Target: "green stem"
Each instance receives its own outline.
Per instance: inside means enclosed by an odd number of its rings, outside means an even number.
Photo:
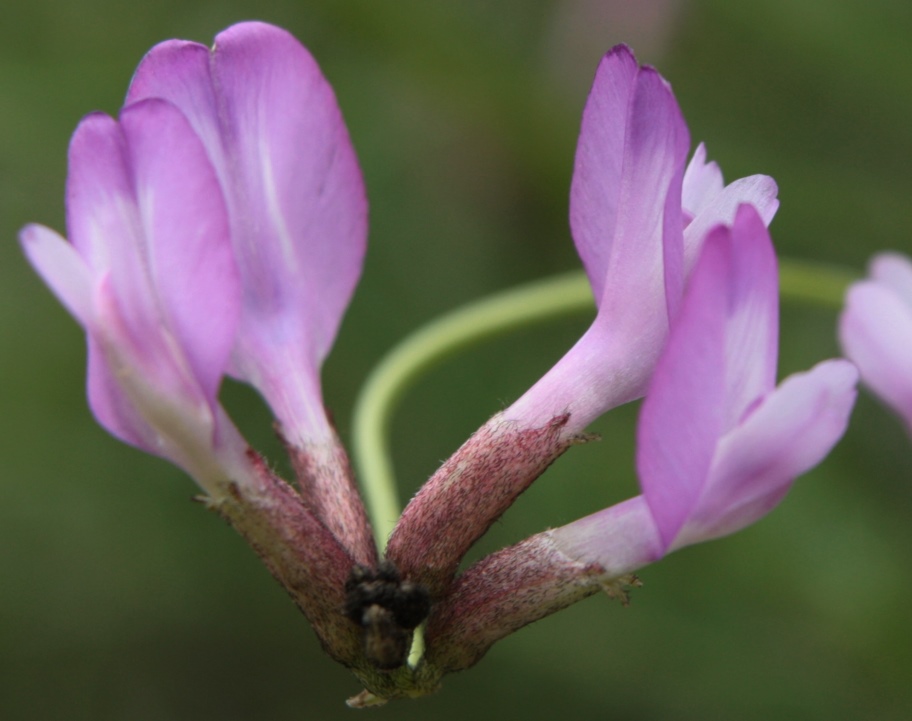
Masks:
[[[849,284],[860,279],[859,274],[848,268],[813,261],[779,258],[779,267],[780,297],[785,301],[795,301],[837,310],[842,308],[846,290]]]
[[[371,373],[364,385],[355,405],[353,431],[353,451],[377,543],[383,550],[401,511],[389,449],[389,433],[390,421],[400,399],[422,374],[463,349],[520,327],[594,309],[591,292],[584,272],[577,271],[492,295],[442,316],[410,335],[390,352]],[[834,309],[840,308],[847,285],[857,277],[848,269],[805,261],[780,259],[780,292],[783,300],[802,302]]]

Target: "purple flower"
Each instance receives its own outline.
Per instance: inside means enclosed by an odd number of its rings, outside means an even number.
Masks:
[[[28,254],[64,302],[90,332],[89,396],[97,418],[115,435],[146,450],[168,456],[191,471],[184,446],[207,435],[218,440],[216,391],[225,372],[253,384],[266,398],[281,426],[305,502],[359,563],[374,563],[377,550],[344,453],[324,409],[319,374],[360,274],[366,243],[366,199],[359,167],[333,92],[310,55],[287,31],[261,23],[241,23],[218,35],[214,49],[175,39],[152,48],[135,72],[121,124],[92,115],[78,129],[71,150],[67,205],[72,248],[45,229],[30,227],[22,233]],[[226,417],[220,423],[231,430],[235,466],[247,447]]]
[[[678,548],[732,533],[754,522],[770,511],[789,490],[794,478],[819,463],[844,433],[856,393],[857,371],[848,361],[830,359],[775,386],[778,322],[777,272],[773,247],[762,219],[752,206],[741,205],[732,226],[719,226],[710,231],[646,395],[638,426],[637,464],[643,495],[551,532],[560,550],[580,562],[597,563],[612,577],[628,573]]]
[[[684,286],[708,230],[719,223],[731,223],[740,203],[753,204],[767,225],[778,207],[776,182],[764,175],[749,176],[725,186],[718,165],[708,162],[702,143],[685,169],[690,136],[669,84],[652,68],[639,66],[627,46],[617,46],[602,59],[583,115],[571,191],[570,219],[573,237],[590,281],[598,311],[595,321],[575,346],[534,386],[502,415],[519,422],[524,426],[541,427],[560,414],[570,413],[564,434],[577,433],[605,411],[642,395],[664,342]]]
[[[475,664],[493,643],[521,627],[601,590],[624,597],[623,584],[636,582],[629,574],[679,548],[732,533],[762,518],[785,496],[795,478],[821,461],[844,432],[856,394],[857,370],[846,360],[830,360],[775,385],[778,323],[777,271],[774,252],[764,221],[752,205],[739,206],[732,224],[715,226],[708,234],[646,394],[638,425],[637,467],[643,494],[564,526],[534,536],[482,559],[454,580],[449,596],[435,607],[427,626],[428,662],[452,672]]]
[[[895,253],[877,255],[871,262],[869,272],[870,278],[852,285],[847,293],[845,309],[841,317],[839,329],[840,339],[845,355],[858,366],[863,381],[904,420],[908,430],[912,433],[912,262],[905,256]]]
[[[286,31],[264,23],[248,22],[232,26],[217,36],[212,50],[198,43],[170,39],[156,46],[147,54],[136,71],[127,96],[128,103],[150,97],[164,98],[180,109],[202,140],[226,198],[233,247],[242,282],[242,310],[229,372],[256,387],[264,395],[291,445],[300,447],[334,438],[324,410],[319,375],[361,271],[366,246],[367,204],[359,166],[333,91],[306,49]]]
[[[718,165],[706,162],[704,147],[700,144],[688,166],[689,133],[669,84],[652,68],[639,67],[632,52],[621,44],[601,60],[583,115],[570,197],[570,228],[593,290],[598,315],[580,340],[531,388],[506,410],[495,415],[440,468],[406,507],[386,552],[402,569],[436,590],[450,582],[464,553],[537,477],[600,415],[643,394],[668,333],[669,323],[681,302],[683,288],[708,230],[720,223],[732,223],[739,203],[751,203],[767,225],[778,207],[776,183],[767,176],[751,176],[725,186]]]
[[[124,108],[119,122],[103,114],[88,115],[79,125],[70,143],[67,188],[67,224],[70,243],[45,226],[29,225],[20,235],[27,257],[76,320],[86,328],[88,339],[88,398],[96,418],[111,433],[130,444],[177,462],[204,484],[213,454],[223,441],[216,396],[235,336],[240,309],[239,279],[229,239],[227,214],[216,175],[202,145],[182,114],[171,103],[149,100]]]
[[[207,491],[204,501],[249,541],[307,616],[328,652],[349,668],[365,666],[359,628],[345,617],[346,582],[355,563],[375,564],[376,550],[341,447],[323,411],[318,373],[360,271],[365,239],[365,202],[359,171],[333,95],[307,52],[284,31],[261,24],[243,24],[223,32],[212,56],[203,46],[173,41],[154,48],[140,67],[119,122],[99,113],[84,118],[71,139],[66,201],[69,242],[47,228],[31,224],[20,233],[24,250],[39,273],[88,333],[88,400],[99,422],[118,438],[179,464]],[[219,382],[228,369],[259,387],[292,437],[300,493],[282,481],[247,444],[218,403]]]

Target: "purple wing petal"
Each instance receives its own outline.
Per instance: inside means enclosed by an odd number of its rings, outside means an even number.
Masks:
[[[830,360],[817,365],[811,371],[790,376],[759,405],[743,423],[722,439],[705,489],[680,535],[673,543],[675,548],[732,533],[756,521],[770,511],[788,491],[794,478],[818,464],[844,434],[856,395],[857,371],[852,364],[842,360]]]
[[[720,227],[710,234],[652,378],[640,415],[637,440],[637,467],[644,495],[655,519],[664,547],[669,545],[682,527],[702,492],[717,442],[725,430],[726,325],[728,321],[729,277],[732,266],[732,247],[729,229]]]
[[[150,452],[162,454],[159,440],[137,405],[142,400],[130,396],[121,380],[134,378],[193,412],[204,397],[211,407],[234,340],[239,308],[239,289],[221,191],[204,149],[182,114],[165,100],[148,100],[125,108],[120,124],[100,113],[86,117],[77,129],[70,146],[70,172],[68,178],[68,223],[73,244],[95,277],[91,306],[97,322],[90,330],[88,391],[90,404],[98,420],[115,435]]]
[[[847,295],[846,306],[840,321],[840,340],[846,356],[856,364],[865,383],[904,419],[908,428],[912,433],[912,308],[894,291],[878,282],[866,281],[852,285]]]
[[[738,208],[731,232],[733,246],[729,273],[728,318],[726,325],[725,421],[726,429],[734,427],[753,403],[768,393],[775,385],[778,353],[778,274],[775,253],[770,236],[763,220],[752,205],[743,205]]]
[[[152,99],[129,106],[122,113],[121,122],[126,139],[143,229],[149,278],[157,298],[157,308],[191,367],[193,376],[213,404],[234,342],[240,308],[240,285],[232,250],[226,208],[217,178],[203,146],[182,114],[168,102]],[[155,342],[167,342],[158,332]]]
[[[740,207],[732,229],[720,226],[710,232],[694,273],[642,409],[639,429],[638,466],[644,494],[654,513],[664,542],[670,544],[691,514],[704,488],[718,440],[739,422],[752,405],[773,387],[776,367],[778,317],[777,273],[773,248],[764,224],[752,206]]]

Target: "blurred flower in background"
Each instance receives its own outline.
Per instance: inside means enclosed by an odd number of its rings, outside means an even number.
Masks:
[[[870,264],[868,278],[852,285],[846,296],[846,306],[840,320],[839,335],[846,356],[858,366],[865,384],[902,418],[908,431],[912,434],[912,261],[906,256],[896,253],[884,253],[874,257]]]

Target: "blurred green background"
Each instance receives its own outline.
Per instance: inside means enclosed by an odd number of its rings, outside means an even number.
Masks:
[[[175,36],[209,42],[216,32],[237,20],[259,18],[285,26],[310,48],[334,86],[364,169],[371,205],[371,243],[365,274],[325,373],[326,397],[346,438],[353,399],[368,370],[399,338],[437,314],[496,290],[577,266],[566,222],[568,186],[580,113],[597,59],[613,44],[625,40],[672,82],[696,143],[702,138],[729,178],[762,171],[778,179],[782,206],[772,230],[781,254],[862,267],[877,248],[912,249],[912,4],[906,0],[618,1],[579,0],[217,1],[12,0],[0,10],[0,366],[3,412],[0,421],[0,719],[334,719],[352,716],[342,700],[360,690],[352,677],[324,657],[306,623],[243,542],[223,523],[189,501],[196,488],[180,471],[112,440],[93,421],[85,405],[83,336],[27,266],[14,239],[21,224],[38,220],[62,230],[66,145],[78,118],[94,108],[116,114],[134,66],[151,44]],[[475,669],[450,677],[439,695],[363,713],[384,719],[859,719],[912,719],[912,444],[894,418],[864,393],[844,443],[768,519],[734,537],[680,552],[645,570],[629,609],[598,596],[530,627],[497,645]],[[396,462],[407,495],[474,429],[531,384],[582,333],[586,317],[521,332],[464,354],[429,374],[405,401],[394,428]],[[603,441],[570,451],[493,529],[474,556],[583,515],[635,493],[632,439],[636,407],[626,407],[598,422]],[[835,311],[785,305],[781,373],[788,373],[835,354]],[[281,457],[266,410],[247,389],[231,386],[225,400],[251,440],[274,460]]]

